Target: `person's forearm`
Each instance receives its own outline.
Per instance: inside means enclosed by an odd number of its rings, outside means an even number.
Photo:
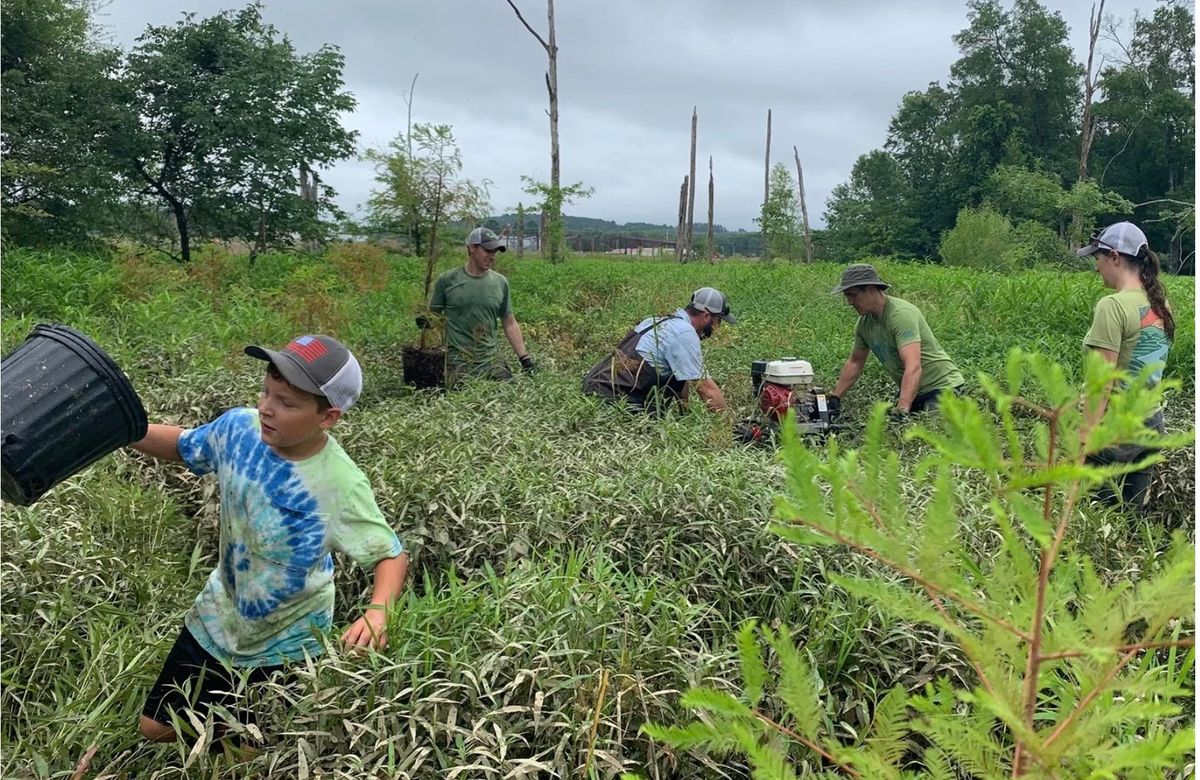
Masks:
[[[519,324],[515,319],[510,322],[505,322],[503,328],[507,339],[510,343],[517,357],[520,358],[526,356],[528,353],[523,340],[523,335]]]
[[[852,388],[863,371],[865,364],[849,360],[843,367],[833,391],[832,395],[840,398]]]
[[[159,459],[179,462],[183,460],[178,450],[178,441],[184,429],[176,426],[157,424],[150,424],[144,438],[129,445],[134,449]]]
[[[399,596],[403,589],[406,577],[408,558],[407,552],[403,552],[396,557],[383,559],[377,563],[374,572],[374,583],[371,600],[371,606],[390,606]]]
[[[706,407],[712,411],[724,411],[727,407],[723,393],[718,385],[710,378],[706,378],[699,381],[696,386],[697,392],[705,402]]]
[[[922,372],[922,368],[918,365],[911,368],[906,368],[903,375],[896,409],[906,413],[910,411],[919,389]]]

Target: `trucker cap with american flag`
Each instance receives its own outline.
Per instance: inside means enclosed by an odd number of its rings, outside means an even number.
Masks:
[[[363,381],[360,365],[351,352],[340,341],[325,335],[304,335],[295,339],[278,351],[252,345],[244,348],[245,354],[272,363],[290,384],[307,392],[325,397],[332,406],[346,411],[355,403],[361,393]]]

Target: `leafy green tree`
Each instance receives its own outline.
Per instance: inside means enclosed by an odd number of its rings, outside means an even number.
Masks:
[[[113,147],[121,175],[144,197],[160,202],[173,215],[182,261],[188,261],[193,232],[204,236],[250,238],[256,246],[289,244],[295,235],[306,238],[320,234],[319,212],[338,215],[331,188],[318,185],[309,200],[299,194],[301,168],[312,171],[353,154],[355,134],[342,127],[340,114],[354,109],[355,99],[342,88],[343,56],[331,45],[309,54],[298,54],[290,41],[262,19],[262,5],[254,4],[239,11],[226,11],[199,21],[191,13],[172,26],[149,27],[127,59],[124,77],[129,89],[129,123]]]
[[[574,203],[577,199],[589,198],[594,192],[594,188],[586,187],[580,181],[564,187],[537,181],[527,176],[522,176],[523,190],[537,199],[538,208],[545,216],[545,233],[542,252],[552,263],[561,262],[566,256],[566,247],[562,207],[566,204]]]
[[[425,123],[414,125],[407,137],[402,132],[383,149],[369,149],[365,158],[375,163],[377,188],[373,190],[368,203],[368,219],[372,230],[378,232],[394,232],[406,235],[414,252],[420,256],[435,238],[437,226],[448,221],[470,219],[488,211],[488,181],[477,183],[461,176],[463,165],[461,153],[453,136],[451,126]]]
[[[884,151],[864,156],[847,186],[833,190],[829,203],[830,242],[836,257],[874,252],[933,257],[942,234],[953,226],[961,208],[979,206],[985,195],[985,183],[1000,164],[1043,170],[1064,180],[1075,174],[1076,115],[1082,70],[1073,60],[1063,19],[1034,0],[1016,0],[1008,10],[997,0],[972,0],[968,4],[968,26],[953,38],[960,52],[945,86],[935,82],[925,90],[906,94],[890,125]]]
[[[859,157],[852,170],[849,182],[837,185],[831,193],[825,216],[827,227],[826,236],[831,256],[840,260],[853,260],[870,255],[922,255],[924,234],[918,220],[912,215],[913,191],[897,159],[888,152],[876,150]]]
[[[952,121],[956,102],[953,94],[935,82],[924,91],[907,93],[890,124],[885,148],[898,167],[900,178],[890,170],[885,180],[892,182],[886,189],[888,203],[881,206],[906,219],[903,242],[908,248],[907,254],[925,255],[929,246],[936,244],[939,233],[954,223],[959,197],[955,184],[950,174],[956,141]],[[895,242],[902,237],[893,228],[890,242]],[[851,187],[856,183],[852,172]]]
[[[1079,99],[1082,69],[1075,61],[1068,40],[1068,27],[1058,12],[1050,12],[1036,0],[1014,0],[1011,10],[1004,10],[998,0],[972,0],[968,4],[969,26],[954,37],[962,56],[951,68],[951,88],[959,105],[959,116],[969,123],[958,131],[969,133],[968,125],[978,125],[980,117],[971,110],[989,106],[997,113],[987,123],[1016,134],[1027,153],[1064,177],[1074,171],[1078,131],[1075,114]],[[964,153],[969,156],[971,143],[965,144]],[[987,143],[996,141],[994,133]]]
[[[0,110],[0,222],[6,242],[25,243],[77,241],[102,226],[120,189],[111,174],[112,164],[106,155],[104,139],[112,134],[116,116],[112,108],[118,102],[114,80],[120,52],[96,43],[89,3],[79,0],[12,0],[0,6]]]
[[[768,182],[768,197],[761,210],[759,217],[754,220],[762,234],[762,258],[768,261],[776,257],[795,260],[799,257],[798,199],[789,171],[783,163],[777,163],[771,169]]]
[[[984,186],[985,200],[999,211],[1014,220],[1034,220],[1044,224],[1057,226],[1065,193],[1058,177],[1043,171],[1036,171],[1013,165],[999,165],[989,177]]]
[[[1131,42],[1122,49],[1126,59],[1101,71],[1102,100],[1096,105],[1097,130],[1092,167],[1094,177],[1136,205],[1135,219],[1147,233],[1153,248],[1169,250],[1169,268],[1191,267],[1194,261],[1195,147],[1195,23],[1193,10],[1183,2],[1166,2],[1157,7],[1151,17],[1137,17]]]
[[[775,630],[746,623],[737,636],[743,682],[741,695],[696,687],[684,695],[683,704],[705,715],[682,727],[643,726],[652,737],[675,747],[746,755],[757,778],[796,778],[796,764],[834,776],[880,779],[1163,777],[1166,770],[1180,770],[1193,754],[1194,730],[1180,715],[1192,695],[1194,648],[1189,626],[1194,607],[1194,546],[1181,532],[1137,583],[1103,581],[1089,558],[1074,549],[1071,531],[1088,490],[1140,464],[1100,467],[1087,465],[1087,455],[1120,442],[1155,448],[1182,445],[1192,433],[1161,437],[1142,423],[1160,403],[1166,385],[1148,386],[1149,371],[1132,380],[1131,392],[1109,395],[1110,385],[1128,378],[1095,353],[1088,357],[1082,398],[1059,365],[1015,349],[1008,360],[1006,383],[980,376],[994,413],[970,398],[948,398],[937,429],[917,426],[906,435],[926,442],[930,453],[915,471],[929,486],[929,502],[917,507],[904,497],[899,455],[884,443],[885,406],[873,412],[862,451],[813,453],[786,424],[783,457],[788,473],[788,496],[779,501],[773,531],[798,544],[851,551],[875,563],[878,573],[832,576],[833,584],[904,621],[929,625],[952,639],[973,672],[966,684],[943,677],[913,693],[895,687],[879,699],[870,728],[859,735],[831,728],[823,710],[820,680],[785,626]],[[978,473],[987,489],[984,507],[995,546],[988,556],[964,555],[960,514],[969,508],[956,488],[964,472]],[[1031,415],[1039,421],[1028,439],[1020,435],[1017,418]],[[774,653],[764,657],[762,639]]]

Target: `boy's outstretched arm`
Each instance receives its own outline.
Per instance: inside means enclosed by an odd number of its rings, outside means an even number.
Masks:
[[[408,557],[407,551],[395,557],[383,559],[377,563],[374,572],[374,584],[371,602],[366,608],[364,615],[354,622],[342,635],[342,641],[346,647],[372,647],[377,650],[383,650],[387,644],[387,611],[399,596],[403,589],[406,577]]]
[[[142,439],[129,445],[135,449],[159,459],[179,462],[183,460],[178,450],[178,441],[184,429],[176,426],[157,424],[149,424],[146,436]]]

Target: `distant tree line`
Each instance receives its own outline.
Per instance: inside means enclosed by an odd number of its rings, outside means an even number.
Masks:
[[[64,243],[121,235],[148,241],[186,262],[194,239],[242,240],[255,251],[326,240],[345,222],[320,171],[355,154],[355,135],[340,123],[356,102],[343,85],[343,56],[331,45],[303,54],[263,18],[260,3],[200,19],[188,13],[173,25],[149,26],[128,53],[101,42],[93,27],[91,0],[9,0],[0,6],[0,232],[6,244]],[[1034,0],[968,0],[968,26],[953,38],[961,53],[946,81],[903,96],[881,148],[862,155],[826,203],[826,230],[813,231],[817,257],[838,260],[887,255],[1010,268],[1072,257],[1067,250],[1104,222],[1131,218],[1143,227],[1169,270],[1190,272],[1194,265],[1195,137],[1194,12],[1184,0],[1161,0],[1151,15],[1136,15],[1130,30],[1104,25],[1102,59],[1094,75],[1077,61],[1068,43],[1066,21]],[[449,126],[410,123],[389,147],[368,152],[377,180],[364,232],[392,231],[420,254],[429,240],[430,213],[454,229],[487,213],[487,182],[462,178],[460,158]],[[778,165],[755,232],[713,227],[717,253],[798,258],[801,249],[791,175]],[[561,230],[573,236],[622,235],[673,240],[677,226],[566,217]],[[579,184],[564,189],[527,179],[526,189],[540,205],[526,211],[525,236],[541,232],[540,210],[591,193]],[[487,225],[516,233],[513,214],[488,219]]]

